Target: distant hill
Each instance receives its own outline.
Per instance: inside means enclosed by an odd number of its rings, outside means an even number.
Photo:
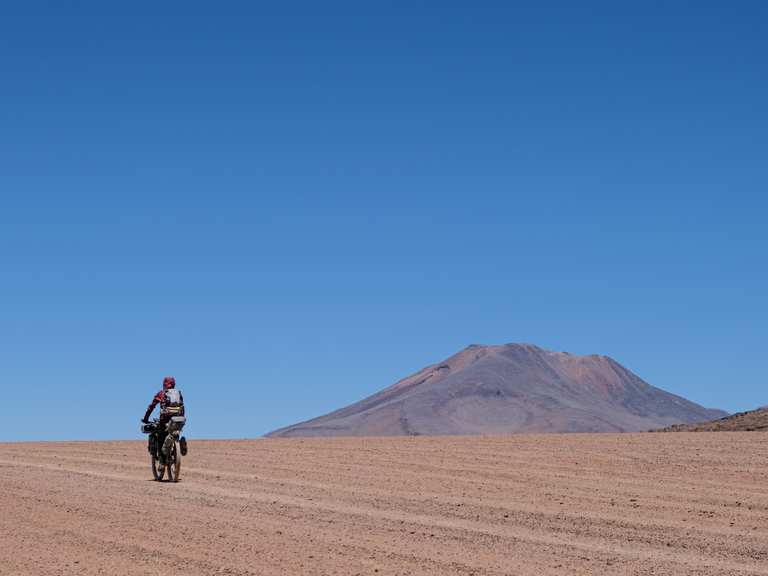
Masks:
[[[706,421],[727,415],[723,411],[709,409],[650,385],[612,359],[600,355],[580,356],[550,351],[528,344],[508,344],[496,346],[472,345],[444,361],[427,367],[370,397],[326,415],[272,432],[267,436],[278,437],[305,436],[380,436],[403,435],[490,434],[526,432],[607,432],[644,431],[673,424]]]
[[[768,432],[768,406],[754,410],[735,414],[722,418],[706,422],[690,424],[682,424],[674,425],[655,431],[662,432],[690,432],[713,431],[763,431]]]

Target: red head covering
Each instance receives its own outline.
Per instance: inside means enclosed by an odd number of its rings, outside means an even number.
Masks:
[[[163,388],[166,389],[170,389],[175,387],[175,378],[171,376],[169,376],[164,378],[163,383]]]

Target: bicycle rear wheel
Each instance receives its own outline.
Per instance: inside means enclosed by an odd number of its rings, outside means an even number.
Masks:
[[[168,480],[172,482],[178,482],[180,477],[181,460],[182,458],[180,448],[178,442],[175,442],[171,448],[171,453],[169,459],[169,465],[167,466]]]
[[[160,461],[153,455],[151,458],[151,464],[152,468],[153,476],[156,481],[161,481],[164,477],[166,466],[160,463]]]

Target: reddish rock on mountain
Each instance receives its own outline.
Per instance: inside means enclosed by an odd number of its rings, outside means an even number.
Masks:
[[[706,421],[725,416],[725,412],[706,408],[650,385],[610,358],[596,355],[584,356],[548,351],[533,345],[508,344],[497,346],[472,345],[441,363],[429,366],[372,396],[329,414],[269,433],[274,437],[311,436],[372,436],[403,435],[492,434],[526,432],[605,432],[644,431],[673,424]]]

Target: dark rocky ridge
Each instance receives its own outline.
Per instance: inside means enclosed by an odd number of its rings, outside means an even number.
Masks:
[[[725,412],[706,408],[650,385],[609,357],[596,355],[581,356],[549,351],[529,344],[509,344],[497,346],[471,345],[443,362],[429,366],[374,395],[329,414],[272,432],[267,436],[278,437],[305,436],[363,436],[530,433],[543,432],[609,432],[644,431],[674,424],[705,421],[725,416]]]
[[[758,409],[750,411],[738,413],[732,415],[707,422],[703,422],[691,424],[680,424],[674,425],[655,431],[660,432],[718,432],[755,431],[768,432],[768,407],[763,407]]]

